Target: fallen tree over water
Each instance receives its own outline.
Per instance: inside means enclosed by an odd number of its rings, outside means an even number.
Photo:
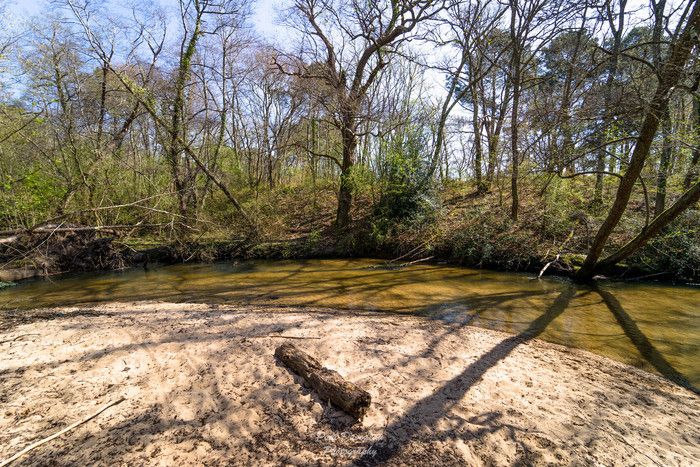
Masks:
[[[130,258],[136,253],[127,246],[117,241],[117,231],[128,226],[92,227],[88,226],[61,224],[48,224],[33,229],[6,231],[0,233],[5,237],[0,239],[0,270],[4,270],[5,280],[19,280],[42,275],[48,275],[66,271],[87,271],[108,269],[112,270],[126,267],[131,264]],[[133,230],[133,226],[128,227]]]

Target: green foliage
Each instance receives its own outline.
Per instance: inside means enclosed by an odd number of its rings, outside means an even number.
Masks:
[[[693,280],[700,276],[700,211],[692,210],[684,213],[663,232],[655,237],[627,261],[626,265],[637,270],[659,273],[664,272],[668,275],[675,276],[684,279]]]
[[[455,230],[445,237],[435,249],[436,255],[447,258],[458,263],[473,266],[512,270],[527,270],[538,264],[538,242],[535,232],[512,223],[506,214],[497,210],[469,213],[459,228]]]
[[[423,148],[428,147],[424,134],[416,130],[410,129],[404,133],[394,137],[385,145],[380,186],[381,192],[379,203],[375,207],[375,214],[379,219],[392,221],[427,217],[435,211],[436,205],[429,186],[422,182],[426,176],[426,166]]]
[[[53,211],[65,194],[65,188],[58,184],[54,178],[39,170],[32,169],[21,181],[13,184],[11,188],[7,182],[0,192],[0,218],[7,218],[19,214],[30,213],[37,218],[45,217]]]
[[[374,207],[370,233],[370,239],[378,250],[392,249],[396,239],[408,235],[414,230],[420,230],[422,226],[436,219],[438,203],[430,186],[422,182],[426,177],[426,160],[423,148],[428,147],[423,134],[415,129],[396,135],[387,142],[383,142],[383,157],[381,166],[380,191],[379,201]]]
[[[376,184],[376,176],[368,166],[357,164],[351,167],[349,175],[349,180],[353,193],[358,194],[371,194]]]

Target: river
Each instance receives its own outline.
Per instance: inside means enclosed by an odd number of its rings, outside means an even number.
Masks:
[[[22,309],[110,301],[151,300],[273,305],[293,305],[418,314],[460,325],[472,325],[516,334],[536,331],[540,339],[586,350],[663,375],[683,385],[698,388],[700,384],[700,288],[665,284],[608,282],[597,286],[577,286],[555,277],[537,280],[526,274],[498,272],[422,263],[400,268],[388,268],[379,260],[334,260],[254,261],[231,263],[162,266],[151,270],[135,269],[120,272],[77,274],[50,280],[36,280],[0,291],[0,309]]]

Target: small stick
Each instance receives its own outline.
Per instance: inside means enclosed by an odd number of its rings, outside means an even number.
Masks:
[[[24,335],[20,335],[12,339],[8,339],[6,340],[0,341],[0,344],[2,344],[10,342],[14,342],[26,337],[33,336],[37,336],[40,334],[22,334]]]
[[[567,238],[562,244],[559,252],[556,256],[555,259],[547,263],[541,270],[537,278],[537,279],[541,279],[543,275],[550,266],[558,262],[563,251],[568,242],[572,239],[574,234],[574,230],[572,230]],[[546,258],[549,253],[549,249],[545,257]]]
[[[424,258],[415,260],[405,263],[401,265],[403,267],[415,264],[422,262],[428,261],[434,258],[433,256],[429,256]]]
[[[91,420],[109,408],[122,402],[126,399],[123,397],[111,402],[104,406],[96,412],[82,420],[77,422],[50,436],[30,445],[10,458],[0,462],[0,467],[4,467],[17,460],[32,450],[58,437]]]
[[[276,335],[257,335],[253,336],[248,336],[245,338],[279,338],[298,339],[322,339],[319,337],[314,337],[298,336]],[[0,467],[2,467],[1,464]]]
[[[543,267],[538,276],[537,279],[541,279],[543,275],[550,266],[555,263],[559,261],[560,257],[560,254],[557,254],[555,259],[554,260],[549,262]]]

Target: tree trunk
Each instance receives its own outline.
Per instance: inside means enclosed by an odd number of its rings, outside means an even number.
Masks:
[[[671,131],[670,122],[670,113],[667,105],[662,116],[661,130],[662,134],[662,148],[657,179],[657,183],[655,199],[655,216],[659,216],[665,209],[667,179],[671,160],[671,145],[669,136]],[[652,0],[652,5],[655,19],[652,37],[653,62],[658,71],[661,61],[661,41],[663,37],[663,23],[666,0]]]
[[[194,30],[187,43],[183,37],[180,60],[175,85],[175,95],[172,112],[170,130],[170,145],[168,153],[171,173],[178,198],[178,207],[180,215],[184,218],[189,217],[187,197],[188,184],[187,175],[182,173],[182,167],[181,156],[183,148],[179,141],[186,139],[184,135],[185,89],[190,78],[191,66],[191,61],[194,55],[200,34],[201,20],[201,12],[197,11]]]
[[[692,153],[690,164],[684,182],[684,188],[689,189],[692,184],[698,179],[699,166],[700,160],[700,97],[696,97],[694,100],[694,104],[693,111],[696,119],[695,122],[695,146]]]
[[[490,187],[494,180],[499,163],[499,149],[500,139],[505,119],[507,108],[507,96],[509,96],[511,85],[511,79],[506,75],[503,95],[506,96],[498,107],[496,104],[496,99],[495,88],[492,89],[491,100],[491,112],[490,123],[486,126],[487,132],[489,157],[487,172],[487,186]]]
[[[318,394],[322,401],[329,401],[350,415],[359,420],[363,418],[371,404],[371,395],[351,382],[347,381],[337,372],[323,367],[316,359],[302,351],[290,343],[284,343],[275,350],[275,355],[281,362],[303,378]]]
[[[581,44],[582,37],[585,31],[586,15],[585,12],[582,24],[577,33],[575,46],[569,63],[567,68],[562,95],[560,114],[562,121],[562,133],[563,139],[561,151],[558,159],[557,170],[561,173],[565,168],[575,174],[575,161],[573,156],[574,150],[572,122],[572,103],[574,91],[572,90],[575,71],[575,65],[577,61]]]
[[[474,137],[474,153],[475,157],[474,164],[475,179],[478,193],[486,191],[486,187],[483,181],[482,170],[483,151],[482,147],[481,128],[479,117],[479,110],[478,97],[475,83],[470,83],[472,103],[473,104],[472,115],[472,122]]]
[[[339,192],[338,197],[338,205],[336,219],[336,227],[341,228],[345,227],[351,223],[351,215],[352,199],[353,195],[352,190],[351,171],[355,161],[355,153],[357,145],[357,138],[354,126],[354,114],[347,114],[343,119],[343,127],[341,128],[342,138],[342,160]]]
[[[613,44],[604,91],[604,103],[602,111],[601,126],[599,133],[598,142],[599,148],[597,153],[596,166],[596,179],[592,206],[598,210],[603,204],[603,191],[605,162],[607,158],[607,135],[612,119],[612,93],[619,66],[619,58],[621,49],[625,18],[625,11],[627,0],[620,1],[620,9],[617,15],[617,26],[615,24],[612,16],[608,17],[610,27],[613,32]]]
[[[633,239],[614,253],[600,261],[596,267],[596,272],[611,267],[627,258],[642,247],[655,235],[677,218],[681,213],[690,208],[700,200],[700,183],[696,183],[677,200],[674,204],[654,218],[647,227],[643,230]]]
[[[672,149],[670,139],[671,128],[670,127],[670,116],[667,108],[663,115],[662,132],[662,149],[657,180],[657,187],[655,199],[655,216],[659,216],[665,209],[666,192],[667,186],[667,181],[672,154]]]
[[[511,183],[511,195],[512,199],[511,212],[511,217],[514,222],[518,220],[519,203],[518,184],[520,159],[518,145],[519,131],[519,115],[520,85],[520,55],[519,48],[514,44],[513,69],[514,76],[513,81],[513,99],[511,119],[511,144],[512,160]]]
[[[496,166],[498,162],[498,138],[493,136],[489,136],[488,141],[488,156],[487,167],[486,184],[489,188],[492,184],[494,179],[495,174]]]
[[[655,135],[658,129],[661,116],[668,103],[671,92],[678,82],[682,74],[683,69],[690,55],[691,49],[697,44],[697,35],[700,30],[700,3],[696,0],[683,32],[672,47],[670,55],[661,72],[656,91],[649,108],[646,113],[626,172],[620,181],[615,200],[605,220],[598,231],[583,265],[576,274],[577,279],[582,280],[590,279],[593,275],[598,261],[609,236],[617,225],[626,209],[634,186],[643,168]]]

